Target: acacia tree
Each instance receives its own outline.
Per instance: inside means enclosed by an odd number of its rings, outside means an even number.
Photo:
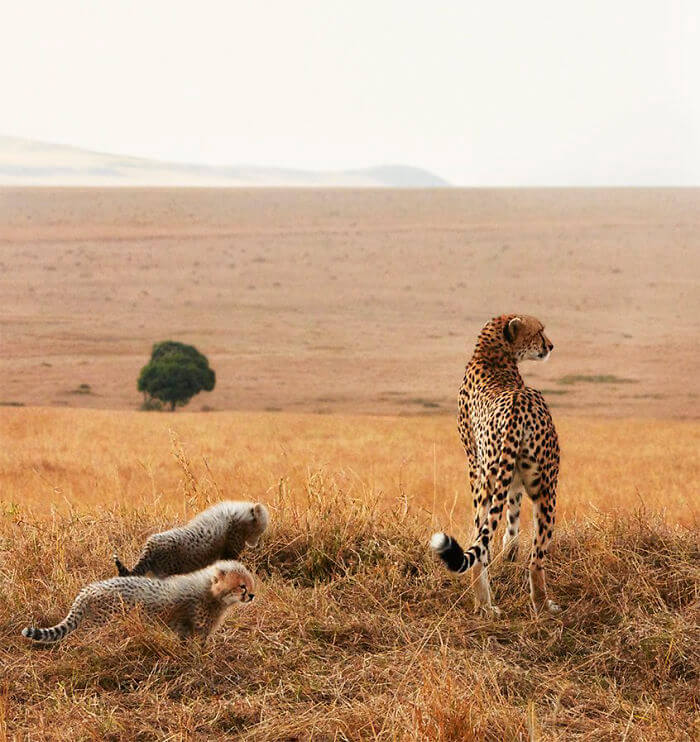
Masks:
[[[201,391],[212,391],[215,385],[215,372],[210,368],[208,359],[193,346],[173,341],[164,341],[153,345],[150,362],[141,369],[137,384],[138,390],[151,399],[156,399],[170,405],[170,409],[174,411],[175,407],[187,404],[192,397]]]

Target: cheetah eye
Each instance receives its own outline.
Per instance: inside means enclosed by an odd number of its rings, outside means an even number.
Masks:
[[[247,588],[243,583],[242,585],[241,583],[240,588],[244,593],[247,592]]]

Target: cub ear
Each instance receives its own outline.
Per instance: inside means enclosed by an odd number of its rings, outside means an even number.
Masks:
[[[517,317],[514,317],[504,325],[503,332],[505,338],[508,342],[513,343],[523,323],[521,318]]]
[[[217,568],[214,572],[211,579],[213,585],[219,581],[224,577],[225,573],[221,568]]]
[[[259,522],[266,522],[268,517],[267,508],[261,503],[256,503],[251,509],[251,515],[253,519]]]

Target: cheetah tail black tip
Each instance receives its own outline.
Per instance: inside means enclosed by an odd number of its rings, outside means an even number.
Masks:
[[[23,636],[33,641],[47,644],[60,641],[70,630],[64,622],[49,628],[44,628],[26,627],[21,632]]]
[[[124,577],[131,576],[131,573],[123,564],[115,552],[113,555],[113,560],[117,570],[119,576]]]
[[[467,559],[464,551],[458,542],[453,538],[444,533],[440,532],[434,534],[431,539],[430,545],[450,571],[460,573],[466,571],[470,565]]]

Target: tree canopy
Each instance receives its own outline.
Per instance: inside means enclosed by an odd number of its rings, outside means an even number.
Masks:
[[[138,390],[151,398],[159,400],[170,405],[172,411],[176,405],[186,405],[192,397],[201,391],[212,391],[215,385],[215,372],[210,368],[208,359],[193,346],[169,340],[153,344],[150,362],[142,368],[138,380]]]

